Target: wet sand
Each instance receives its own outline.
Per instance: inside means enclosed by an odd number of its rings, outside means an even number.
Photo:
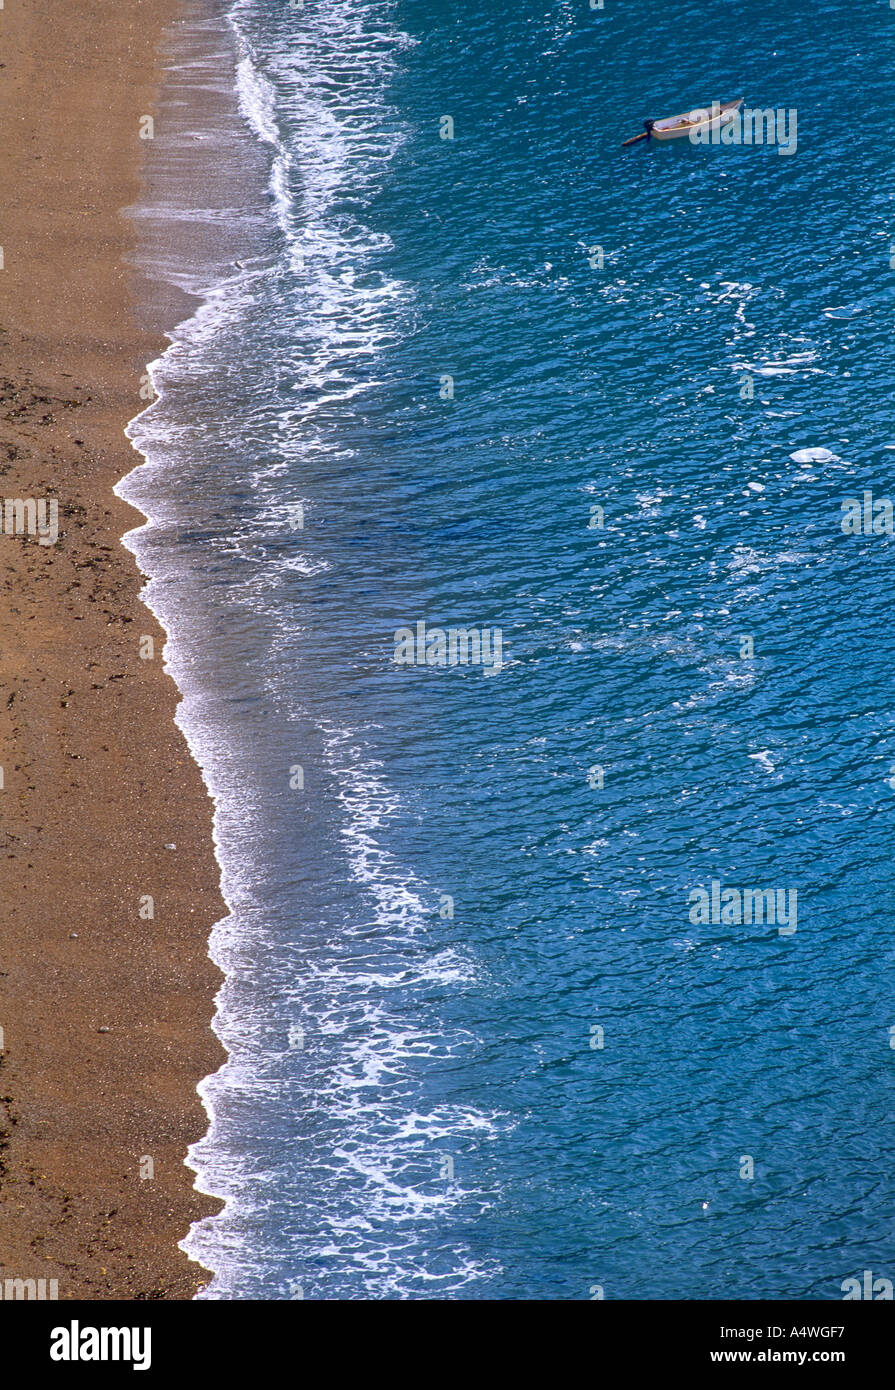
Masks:
[[[3,211],[0,221],[0,498],[58,498],[59,538],[45,546],[35,536],[0,534],[0,731],[2,871],[0,886],[0,1278],[58,1279],[59,1298],[189,1298],[209,1276],[177,1248],[192,1222],[220,1205],[197,1192],[183,1158],[208,1122],[195,1085],[224,1059],[210,1026],[220,973],[207,957],[208,930],[224,913],[211,837],[211,807],[201,777],[173,720],[179,692],[162,668],[163,631],[139,599],[143,578],[119,538],[143,518],[113,495],[113,485],[139,461],[122,430],[143,405],[140,380],[165,343],[158,330],[184,313],[169,294],[150,333],[144,306],[160,300],[132,269],[136,228],[120,211],[140,196],[141,118],[152,114],[160,75],[158,48],[178,9],[173,0],[82,0],[66,7],[37,0],[0,11]]]

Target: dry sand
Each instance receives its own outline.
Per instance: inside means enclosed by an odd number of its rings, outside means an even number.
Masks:
[[[208,1276],[177,1247],[193,1221],[220,1205],[194,1191],[185,1151],[207,1128],[195,1083],[222,1063],[223,1053],[209,1026],[220,975],[207,956],[208,929],[223,914],[207,793],[173,718],[178,694],[161,666],[162,630],[140,601],[141,577],[119,537],[143,518],[113,495],[113,486],[137,461],[122,429],[140,408],[140,376],[165,344],[142,327],[134,306],[152,294],[126,267],[135,231],[119,211],[138,197],[141,157],[140,118],[153,112],[159,41],[176,8],[174,0],[79,0],[71,5],[32,0],[0,10],[0,176],[5,195],[0,227],[0,498],[59,498],[58,543],[42,547],[36,538],[0,534],[0,732],[2,868],[0,883],[0,1019],[5,1047],[0,1062],[0,1277],[59,1279],[59,1298],[188,1298]],[[142,636],[154,637],[155,659],[140,659]],[[146,894],[154,898],[154,919],[139,916]]]

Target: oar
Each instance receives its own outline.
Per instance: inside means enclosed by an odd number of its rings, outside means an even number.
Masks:
[[[622,147],[628,146],[643,140],[650,140],[654,123],[654,120],[646,120],[644,123],[645,129],[642,133],[623,142]]]

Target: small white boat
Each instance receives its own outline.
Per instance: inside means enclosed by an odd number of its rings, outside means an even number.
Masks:
[[[664,119],[644,121],[645,132],[622,143],[628,145],[641,140],[657,139],[661,141],[687,137],[697,131],[702,135],[719,129],[733,120],[743,104],[743,98],[723,103],[716,102],[706,107],[694,107],[690,111]]]

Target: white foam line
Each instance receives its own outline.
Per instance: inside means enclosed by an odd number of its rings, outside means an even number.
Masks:
[[[388,239],[357,224],[330,226],[325,219],[347,176],[372,184],[397,147],[398,135],[370,149],[383,112],[369,91],[372,77],[387,70],[386,39],[397,47],[407,36],[379,34],[372,55],[354,5],[333,6],[322,13],[324,60],[346,63],[341,41],[346,25],[365,40],[355,50],[359,88],[354,112],[341,116],[342,97],[329,109],[321,94],[337,90],[322,61],[312,72],[314,53],[291,54],[282,66],[301,67],[302,81],[293,99],[301,119],[296,145],[304,179],[301,205],[296,209],[290,186],[293,157],[277,126],[277,90],[258,68],[236,18],[251,5],[240,0],[227,18],[238,39],[240,57],[233,77],[240,109],[254,135],[273,151],[270,185],[276,219],[286,238],[292,269],[308,273],[308,307],[303,329],[319,337],[319,351],[305,367],[304,385],[333,380],[328,363],[346,356],[357,363],[395,339],[378,312],[407,297],[408,287],[392,281],[355,291],[350,279],[367,257],[391,245]],[[228,914],[212,928],[209,951],[226,976],[216,999],[215,1034],[232,1042],[224,1065],[197,1086],[209,1122],[205,1137],[190,1149],[188,1164],[196,1174],[196,1189],[224,1198],[224,1211],[195,1225],[180,1246],[191,1258],[213,1269],[215,1280],[204,1296],[213,1296],[240,1268],[231,1248],[244,1181],[231,1151],[221,1144],[214,1099],[240,1084],[250,1057],[254,1038],[251,1021],[230,1019],[226,1008],[240,945],[252,936],[251,902],[239,862],[226,862],[234,812],[227,803],[216,729],[203,723],[204,691],[192,688],[189,654],[174,615],[165,616],[163,576],[153,577],[145,543],[163,521],[150,490],[155,469],[167,465],[152,455],[160,440],[176,440],[176,426],[159,433],[166,402],[165,383],[217,333],[257,276],[274,273],[274,267],[231,275],[198,290],[202,303],[170,336],[170,347],[147,369],[158,398],[129,423],[126,434],[143,458],[114,490],[143,511],[147,520],[122,539],[150,580],[143,599],[166,629],[165,666],[184,696],[174,716],[199,767],[213,805],[212,840]],[[375,900],[379,917],[405,948],[420,928],[427,888],[392,860],[370,832],[394,810],[393,797],[376,773],[359,765],[354,748],[351,765],[340,769],[345,790],[340,799],[349,820],[342,833],[352,877]],[[363,1116],[352,1099],[380,1074],[411,1076],[407,1069],[419,1057],[436,1055],[432,1043],[373,1006],[382,1023],[373,1051],[350,1049],[335,1072],[334,1117]],[[353,1155],[349,1164],[420,1215],[444,1204],[392,1183],[366,1131],[367,1159]],[[426,962],[427,976],[447,985],[470,979],[471,965],[448,949]],[[495,1117],[458,1111],[421,1119],[434,1131],[492,1127]],[[340,992],[347,982],[365,991],[388,988],[388,975],[372,962],[368,973],[346,971],[335,964]],[[363,1252],[370,1269],[400,1288],[402,1273],[389,1246]],[[452,1277],[464,1283],[483,1274],[475,1261],[459,1249]],[[376,1112],[380,1121],[407,1134],[421,1117]],[[354,734],[329,729],[329,756],[332,763]],[[331,1227],[365,1218],[354,1203],[347,1213],[332,1213]],[[365,388],[361,382],[330,399],[338,402]],[[363,1141],[366,1132],[355,1130],[351,1142]],[[350,335],[339,326],[347,321],[355,327]],[[440,1047],[461,1046],[447,1038]],[[353,1258],[340,1250],[343,1265]],[[252,1252],[238,1252],[247,1263]],[[242,924],[236,940],[237,913]]]

